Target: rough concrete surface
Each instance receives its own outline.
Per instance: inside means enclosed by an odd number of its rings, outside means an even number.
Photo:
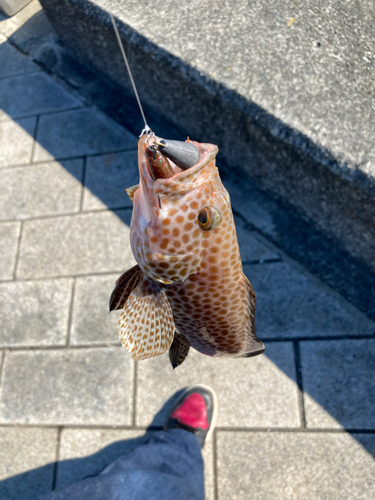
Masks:
[[[360,435],[321,433],[314,434],[269,432],[264,433],[223,432],[219,434],[217,447],[219,476],[218,500],[233,500],[242,498],[262,500],[282,499],[295,500],[305,499],[310,500],[323,499],[368,500],[375,495],[375,465],[372,456],[375,444],[374,435]]]
[[[132,131],[120,127],[60,81],[55,73],[47,74],[48,65],[39,67],[19,52],[14,63],[0,66],[0,83],[9,90],[14,79],[36,91],[35,103],[16,100],[22,86],[14,89],[0,105],[27,119],[5,116],[0,122],[0,152],[0,203],[8,220],[0,222],[0,318],[0,497],[9,500],[30,500],[91,473],[139,443],[149,426],[160,428],[177,392],[193,382],[213,385],[219,397],[219,424],[204,452],[207,500],[231,499],[369,499],[374,497],[373,349],[375,322],[282,251],[284,247],[272,244],[274,234],[301,232],[300,224],[288,228],[283,213],[237,176],[236,180],[219,167],[224,183],[231,195],[246,274],[250,277],[258,297],[257,325],[259,337],[265,340],[266,353],[251,359],[212,359],[192,351],[183,365],[173,371],[167,355],[135,364],[118,342],[115,313],[108,314],[108,299],[116,278],[134,262],[129,245],[130,204],[124,189],[137,181],[135,153],[138,144]],[[0,54],[15,53],[14,39],[55,60],[55,35],[41,37],[40,6],[34,1],[13,18],[0,21]],[[42,151],[41,162],[31,155]],[[39,95],[46,88],[45,104]],[[42,87],[35,88],[37,75]],[[54,143],[61,131],[61,143]]]
[[[4,280],[13,278],[14,271],[17,252],[20,229],[20,223],[14,222],[0,223],[0,253],[2,257],[0,264],[0,279]]]

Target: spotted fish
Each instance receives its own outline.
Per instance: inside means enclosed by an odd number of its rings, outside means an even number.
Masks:
[[[173,368],[184,362],[191,346],[202,353],[211,356],[250,357],[264,352],[264,345],[256,336],[254,322],[256,299],[252,286],[243,272],[235,226],[228,193],[222,183],[214,160],[219,150],[216,145],[191,142],[199,153],[197,163],[188,168],[181,168],[171,160],[167,166],[163,165],[161,177],[151,175],[147,157],[158,142],[154,137],[145,135],[139,139],[138,150],[140,184],[126,190],[134,203],[130,232],[131,249],[138,264],[126,272],[118,279],[110,300],[110,310],[123,309],[118,326],[121,341],[135,361],[159,355],[168,350]],[[171,170],[166,179],[163,171]]]

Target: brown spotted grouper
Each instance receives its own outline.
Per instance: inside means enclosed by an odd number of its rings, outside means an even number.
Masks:
[[[243,272],[235,226],[228,192],[222,184],[215,162],[218,146],[187,141],[199,151],[198,162],[189,168],[180,168],[177,161],[173,162],[162,155],[157,146],[163,146],[153,135],[144,135],[139,140],[138,149],[140,184],[127,190],[134,203],[130,232],[131,248],[138,264],[126,272],[118,279],[110,301],[110,310],[123,309],[119,322],[119,334],[121,341],[136,361],[161,354],[170,348],[170,357],[173,367],[179,366],[185,358],[190,346],[202,353],[211,356],[249,357],[264,352],[264,345],[256,336],[254,322],[255,318],[256,296],[250,283]],[[158,160],[161,173],[155,176],[153,166]]]

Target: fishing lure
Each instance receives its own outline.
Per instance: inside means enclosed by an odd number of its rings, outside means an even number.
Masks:
[[[130,229],[130,243],[137,265],[127,271],[118,279],[110,300],[110,310],[123,310],[119,320],[119,334],[121,341],[135,360],[146,359],[168,351],[173,368],[181,364],[187,356],[191,346],[202,353],[211,356],[250,357],[264,352],[264,345],[255,334],[255,319],[256,297],[250,282],[243,273],[238,243],[229,195],[222,183],[215,162],[218,146],[210,144],[164,140],[154,135],[145,120],[145,129],[138,142],[140,184],[126,190],[133,203],[133,210]],[[113,18],[116,35],[120,38]]]

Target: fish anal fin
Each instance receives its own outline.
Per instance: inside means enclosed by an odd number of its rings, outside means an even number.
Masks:
[[[111,295],[109,305],[110,311],[114,310],[123,309],[124,306],[130,294],[134,288],[136,288],[144,276],[142,271],[137,264],[130,269],[125,272],[117,279],[115,287]]]
[[[132,186],[126,189],[126,192],[133,204],[134,200],[134,195],[136,191],[139,187],[139,184]]]
[[[249,332],[246,340],[246,344],[244,349],[242,352],[241,357],[250,357],[255,356],[264,352],[265,348],[263,342],[259,340],[256,334],[255,322],[256,300],[256,295],[250,282],[247,277],[243,274],[244,283],[246,291],[246,295],[248,304],[249,320]]]
[[[174,369],[183,363],[189,353],[190,345],[189,341],[182,335],[176,331],[174,337],[173,342],[169,350],[169,358],[173,368]]]
[[[167,298],[160,285],[145,277],[130,294],[124,306],[124,310],[119,319],[118,327],[119,331],[119,336],[122,343],[128,350],[134,360],[139,360],[148,358],[159,355],[167,351],[173,341],[175,326],[171,307]]]

